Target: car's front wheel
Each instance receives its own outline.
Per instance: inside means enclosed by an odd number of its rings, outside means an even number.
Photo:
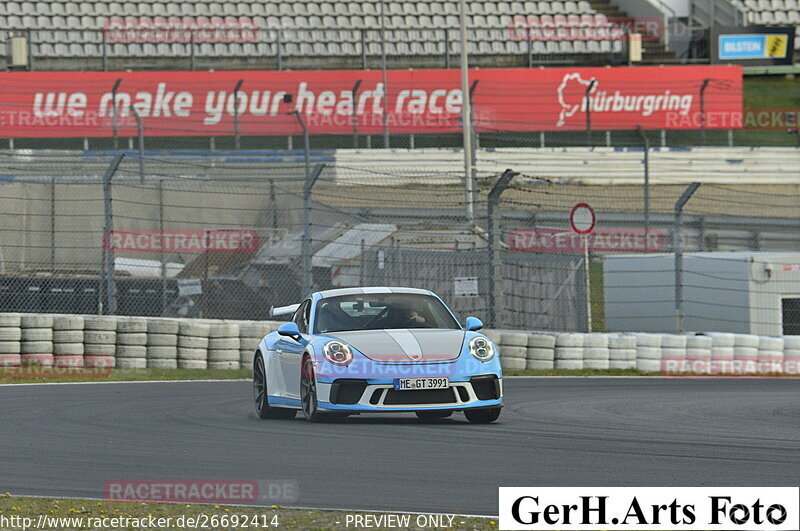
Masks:
[[[469,422],[479,424],[490,423],[496,421],[499,417],[501,412],[501,408],[490,408],[488,409],[468,409],[464,411],[466,417]]]
[[[264,361],[260,353],[255,356],[253,367],[253,391],[256,413],[262,419],[291,419],[295,417],[296,411],[292,409],[270,407],[268,400],[267,377]]]
[[[304,356],[301,369],[301,381],[300,392],[302,411],[306,420],[313,422],[319,422],[325,420],[325,415],[319,411],[318,404],[315,374],[313,361],[310,356]]]

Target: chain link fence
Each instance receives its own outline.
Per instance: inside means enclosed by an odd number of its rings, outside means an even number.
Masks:
[[[633,178],[614,185],[589,179],[598,163],[568,181],[523,170],[502,188],[498,184],[501,173],[479,160],[474,198],[466,195],[462,173],[429,163],[404,165],[397,154],[367,161],[311,159],[307,181],[305,163],[254,157],[233,157],[183,154],[139,159],[134,155],[15,151],[0,154],[0,254],[0,313],[9,311],[250,319],[266,319],[271,307],[299,302],[309,289],[387,285],[427,288],[439,293],[462,319],[472,314],[497,327],[542,330],[607,331],[675,327],[675,233],[680,234],[684,254],[681,302],[689,330],[694,318],[706,317],[707,329],[744,330],[775,324],[774,301],[741,302],[754,289],[741,283],[732,264],[740,260],[753,282],[765,284],[786,301],[786,312],[795,312],[791,294],[800,290],[789,276],[800,262],[793,254],[800,246],[800,205],[794,184],[703,184],[685,204],[681,225],[676,225],[676,204],[688,186],[656,180],[647,188]],[[588,241],[588,268],[583,240],[570,230],[569,217],[574,204],[589,202],[597,214],[597,228]]]

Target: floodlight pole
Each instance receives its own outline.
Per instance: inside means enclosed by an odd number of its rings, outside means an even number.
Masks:
[[[469,224],[474,224],[475,218],[474,208],[475,196],[473,177],[473,164],[471,122],[471,109],[469,76],[467,27],[466,8],[466,0],[460,0],[460,37],[461,51],[460,58],[462,103],[462,121],[466,191],[466,200],[467,204],[466,217]]]

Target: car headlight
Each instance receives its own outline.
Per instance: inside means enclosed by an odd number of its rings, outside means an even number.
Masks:
[[[323,346],[323,352],[325,359],[335,365],[344,366],[349,365],[353,359],[353,354],[350,348],[346,345],[337,341],[331,341]]]
[[[494,345],[486,338],[482,336],[479,336],[472,339],[469,343],[469,348],[470,352],[474,357],[483,362],[486,362],[490,360],[494,357],[496,351]]]

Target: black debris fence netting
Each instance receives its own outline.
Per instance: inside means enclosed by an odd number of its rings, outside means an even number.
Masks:
[[[461,320],[471,314],[498,328],[573,331],[621,331],[674,324],[676,308],[676,250],[684,253],[681,302],[686,320],[707,314],[709,328],[741,329],[768,320],[769,301],[744,303],[739,295],[747,293],[729,260],[756,255],[749,276],[779,295],[793,289],[788,276],[800,261],[793,253],[800,245],[800,208],[792,174],[775,175],[774,168],[797,156],[796,150],[776,151],[747,162],[749,175],[763,173],[764,183],[729,176],[726,184],[709,183],[727,167],[713,156],[686,161],[677,154],[651,154],[651,183],[644,187],[642,151],[584,149],[560,151],[495,150],[479,153],[471,183],[464,179],[463,154],[449,150],[346,151],[330,157],[289,158],[258,151],[245,156],[182,152],[140,157],[134,152],[0,152],[0,257],[0,311],[138,315],[256,320],[269,318],[270,308],[299,302],[310,291],[359,286],[404,286],[431,289],[446,299]],[[578,203],[588,203],[595,212],[596,228],[585,240],[571,228],[570,216]],[[694,179],[706,180],[685,203],[678,219],[675,207]],[[697,304],[707,299],[716,312]],[[762,261],[757,253],[773,253]]]

